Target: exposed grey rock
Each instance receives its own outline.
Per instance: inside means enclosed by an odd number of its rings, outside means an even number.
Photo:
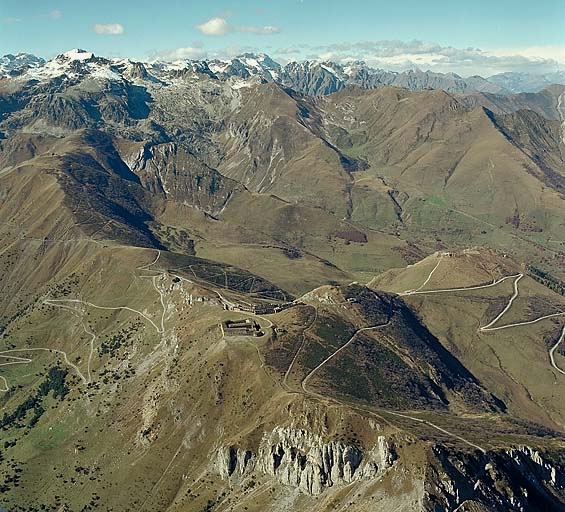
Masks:
[[[201,163],[192,155],[174,143],[167,143],[149,146],[145,145],[137,152],[130,155],[124,155],[125,160],[131,170],[139,176],[144,187],[153,192],[192,206],[213,215],[218,213],[227,203],[235,190],[242,188],[237,183]]]
[[[216,469],[223,478],[243,475],[253,470],[275,478],[282,484],[294,487],[307,494],[318,495],[330,487],[348,484],[361,479],[375,479],[394,464],[396,457],[394,450],[382,435],[374,446],[367,454],[358,448],[336,441],[325,442],[321,437],[306,430],[287,427],[277,427],[271,432],[265,434],[261,442],[256,456],[249,450],[243,450],[232,447],[223,447],[217,452]]]
[[[509,510],[524,511],[537,509],[559,510],[565,496],[565,475],[560,465],[549,462],[540,452],[526,446],[491,452],[461,452],[437,446],[431,450],[422,489],[419,508],[413,509],[428,512],[439,510],[456,510],[459,506],[463,510]],[[375,482],[389,469],[398,463],[402,479],[411,474],[402,469],[404,460],[399,459],[391,443],[382,435],[371,449],[366,451],[337,441],[325,441],[319,436],[307,430],[288,427],[279,427],[265,433],[256,453],[232,446],[221,447],[217,452],[215,468],[224,479],[242,479],[257,472],[272,478],[305,494],[317,496],[333,488],[356,482]],[[419,476],[412,474],[414,489],[419,487]]]
[[[481,503],[495,510],[561,510],[565,489],[565,475],[562,468],[547,461],[538,451],[526,446],[522,446],[513,449],[470,454],[464,454],[437,447],[433,448],[436,461],[432,461],[425,485],[425,510],[453,510],[464,503],[469,502]]]
[[[243,450],[233,446],[223,447],[218,450],[215,465],[218,472],[222,478],[226,479],[232,477],[240,477],[253,468],[255,461],[255,456],[250,450]]]

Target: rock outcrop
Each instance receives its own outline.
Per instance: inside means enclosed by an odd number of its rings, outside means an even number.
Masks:
[[[512,449],[471,454],[464,454],[437,447],[433,448],[433,457],[430,461],[430,470],[427,474],[425,485],[424,510],[454,510],[463,505],[480,504],[490,510],[508,510],[519,511],[542,510],[563,510],[562,506],[565,489],[565,475],[562,467],[549,461],[538,451],[526,446],[521,446]]]
[[[174,143],[167,143],[155,145],[146,145],[137,152],[124,157],[129,167],[140,179],[144,187],[153,193],[162,194],[166,197],[194,207],[213,215],[221,211],[230,199],[234,191],[243,189],[236,183],[198,161],[195,157]]]
[[[220,448],[217,453],[216,469],[223,478],[233,478],[245,476],[252,470],[275,478],[282,484],[294,487],[307,494],[319,495],[327,488],[351,483],[356,480],[377,478],[395,463],[396,455],[393,447],[383,436],[379,436],[374,447],[369,451],[338,441],[324,441],[321,437],[306,430],[287,427],[277,427],[271,432],[265,433],[256,454],[250,450],[242,449],[232,446]]]
[[[461,452],[436,445],[430,449],[417,510],[429,512],[440,510],[485,510],[561,510],[565,491],[565,475],[560,465],[552,462],[538,451],[526,446],[484,453]],[[408,477],[416,487],[422,476],[409,470],[411,463],[398,454],[391,442],[384,436],[378,436],[372,449],[366,450],[334,440],[327,441],[304,428],[278,427],[264,435],[256,452],[232,446],[226,446],[218,449],[215,466],[222,478],[237,481],[256,475],[270,477],[307,495],[316,496],[347,484],[377,481],[389,469],[398,464],[402,478]]]

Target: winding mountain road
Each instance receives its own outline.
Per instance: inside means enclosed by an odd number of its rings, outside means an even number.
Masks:
[[[288,378],[301,351],[304,345],[306,337],[306,332],[314,325],[317,320],[318,316],[318,311],[316,307],[312,305],[306,305],[313,308],[315,313],[314,312],[314,317],[312,321],[304,330],[302,334],[302,339],[298,349],[295,354],[290,364],[285,373],[282,383],[285,388],[289,390],[290,389],[287,383]]]
[[[386,327],[390,324],[390,319],[386,323],[368,327],[362,328],[355,331],[348,341],[329,356],[324,360],[317,366],[302,380],[301,385],[303,390],[308,393],[306,386],[308,382],[316,372],[350,345],[360,333],[371,330],[374,330]]]
[[[85,377],[77,366],[69,361],[66,351],[44,347],[15,349],[0,351],[0,358],[15,359],[15,361],[4,363],[0,363],[0,367],[15,364],[28,364],[33,362],[33,359],[27,358],[22,358],[5,354],[25,352],[34,352],[38,351],[45,352],[54,353],[62,355],[66,364],[75,370],[77,374],[85,384],[91,383],[91,363],[94,351],[94,343],[97,337],[95,333],[91,332],[83,321],[79,310],[65,305],[53,305],[69,311],[80,319],[82,327],[86,334],[92,337],[89,342],[90,348],[89,355],[87,361],[87,376]],[[7,392],[9,388],[6,377],[0,376],[3,386],[0,390],[0,392]]]
[[[525,274],[520,273],[503,277],[496,280],[489,284],[465,287],[428,290],[421,290],[429,281],[441,262],[442,258],[440,259],[421,286],[415,290],[407,290],[397,294],[400,296],[421,295],[430,294],[445,293],[483,289],[495,286],[503,282],[508,279],[514,279],[513,287],[514,291],[507,304],[499,314],[487,324],[483,326],[479,326],[479,332],[492,332],[510,328],[534,324],[549,318],[553,318],[565,315],[565,311],[561,311],[541,316],[532,320],[517,322],[495,327],[494,326],[511,308],[514,302],[519,297],[519,288],[518,284]],[[555,363],[554,352],[563,340],[563,333],[559,340],[550,351],[549,355],[551,364],[556,370],[565,375],[565,371],[559,368]]]
[[[0,367],[17,364],[30,364],[34,359],[12,356],[11,353],[23,353],[39,351],[60,354],[67,365],[74,369],[77,374],[86,385],[92,382],[91,371],[91,365],[95,350],[95,343],[97,336],[94,332],[90,331],[83,319],[84,311],[80,306],[84,306],[102,310],[117,311],[123,310],[132,312],[149,322],[159,335],[163,335],[165,331],[166,306],[163,292],[157,284],[157,279],[165,275],[165,271],[150,270],[152,266],[159,260],[161,253],[158,249],[156,256],[151,263],[139,267],[135,270],[158,272],[158,275],[142,276],[152,280],[152,285],[159,295],[162,309],[159,326],[153,319],[143,312],[127,306],[118,306],[114,307],[102,306],[86,301],[78,299],[44,299],[43,304],[68,311],[79,319],[85,333],[90,337],[86,377],[76,365],[70,362],[65,351],[43,347],[19,349],[0,351],[0,358],[11,359],[7,362],[0,363]],[[0,392],[6,392],[10,389],[6,378],[0,375]]]
[[[4,355],[12,353],[10,351],[4,351],[0,353],[0,358],[8,359],[8,362],[0,363],[0,367],[13,365],[20,364],[28,364],[32,362],[32,359],[26,358],[16,357],[18,356]],[[3,386],[0,391],[5,392],[9,391],[8,381],[5,377],[0,375],[0,381],[2,382]],[[14,350],[19,351],[20,350]]]
[[[32,348],[12,349],[4,351],[0,351],[0,358],[13,359],[16,361],[0,363],[0,367],[16,364],[28,364],[34,361],[29,358],[23,358],[15,356],[11,356],[10,354],[17,353],[42,352],[53,353],[62,355],[64,360],[67,365],[74,369],[77,374],[85,384],[89,384],[89,379],[83,375],[83,374],[77,366],[69,361],[68,357],[66,352],[61,350],[42,347]],[[9,391],[9,387],[6,378],[0,375],[0,378],[5,387],[0,391],[5,392]]]
[[[439,266],[443,258],[443,254],[441,254],[439,258],[437,263],[431,271],[425,281],[421,284],[419,288],[410,290],[406,290],[398,295],[404,296],[402,295],[410,295],[418,293],[421,289],[425,287],[431,279],[433,275]]]
[[[486,325],[479,328],[479,330],[484,332],[491,330],[497,330],[491,327],[496,323],[509,311],[513,304],[516,299],[519,295],[518,282],[525,276],[521,272],[516,278],[513,284],[514,292],[506,306],[493,320]]]
[[[149,316],[142,312],[138,310],[131,308],[127,306],[119,306],[113,307],[96,305],[96,304],[78,299],[47,299],[43,301],[44,304],[57,307],[62,303],[82,304],[96,309],[114,311],[124,310],[132,312],[140,316],[146,320],[154,327],[158,334],[163,334],[164,330],[153,321]]]
[[[497,285],[509,279],[520,278],[524,275],[520,273],[502,277],[496,280],[491,283],[483,285],[473,285],[465,287],[448,288],[440,289],[425,290],[421,290],[422,286],[417,290],[408,290],[397,294],[401,296],[422,295],[433,294],[449,293],[461,291],[467,291],[483,289],[489,288]]]
[[[337,401],[335,400],[310,390],[307,387],[308,382],[316,372],[334,358],[351,344],[360,333],[372,330],[376,330],[387,327],[390,323],[390,319],[386,323],[358,329],[347,342],[335,351],[311,371],[301,382],[301,386],[304,393],[323,400]],[[461,436],[443,428],[430,421],[407,414],[385,409],[372,408],[370,409],[355,406],[354,408],[373,414],[379,413],[392,415],[413,421],[422,424],[424,424],[444,434],[459,440],[471,447],[479,450],[484,453],[487,453],[484,448]]]
[[[565,327],[564,325],[561,335],[558,340],[552,348],[550,349],[549,354],[551,363],[554,368],[560,373],[564,375],[565,375],[565,371],[558,367],[555,361],[554,354],[556,350],[563,341],[564,341],[565,337]]]

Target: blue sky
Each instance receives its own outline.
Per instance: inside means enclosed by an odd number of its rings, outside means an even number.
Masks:
[[[476,0],[472,2],[464,0],[406,0],[400,1],[368,0],[244,0],[240,1],[218,0],[199,1],[187,0],[0,0],[0,54],[25,51],[48,58],[71,48],[81,47],[105,56],[126,56],[139,59],[160,58],[228,56],[245,51],[263,51],[280,60],[308,58],[328,58],[345,61],[358,57],[380,67],[395,68],[418,67],[444,71],[450,69],[464,74],[497,72],[507,70],[546,70],[565,69],[565,0]]]

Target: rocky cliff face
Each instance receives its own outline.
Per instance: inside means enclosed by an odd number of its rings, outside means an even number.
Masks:
[[[563,510],[563,497],[565,489],[565,476],[562,465],[557,462],[552,462],[538,451],[526,446],[520,446],[512,449],[464,455],[439,447],[434,447],[429,471],[425,484],[426,510],[455,510],[463,504],[480,504],[488,510],[506,510],[521,511],[544,510]]]
[[[216,468],[223,478],[243,477],[254,471],[274,478],[284,485],[292,486],[307,494],[318,495],[328,488],[352,483],[357,480],[376,478],[393,465],[396,458],[394,447],[383,436],[379,436],[375,445],[369,451],[364,451],[360,448],[337,441],[325,441],[318,435],[306,430],[287,427],[277,427],[273,431],[265,433],[256,453],[251,450],[229,446],[220,448],[217,453]]]
[[[398,452],[393,442],[385,436],[378,436],[370,450],[333,440],[325,440],[320,436],[304,429],[281,426],[265,433],[257,449],[226,446],[217,449],[214,468],[222,478],[236,484],[253,477],[267,477],[306,496],[318,496],[355,482],[360,489],[375,484],[379,494],[386,491],[382,476],[394,467],[396,478],[409,478],[412,486],[420,491],[419,504],[402,510],[426,511],[485,510],[502,511],[561,510],[565,487],[565,474],[558,462],[552,461],[538,451],[526,446],[497,451],[465,453],[437,445],[425,448],[427,455],[423,473],[416,468],[410,452]]]
[[[139,176],[144,187],[153,193],[162,194],[167,198],[192,206],[213,215],[218,214],[231,198],[234,191],[243,190],[242,186],[200,162],[191,154],[174,143],[167,143],[151,146],[143,146],[137,151],[124,156],[130,169]]]

